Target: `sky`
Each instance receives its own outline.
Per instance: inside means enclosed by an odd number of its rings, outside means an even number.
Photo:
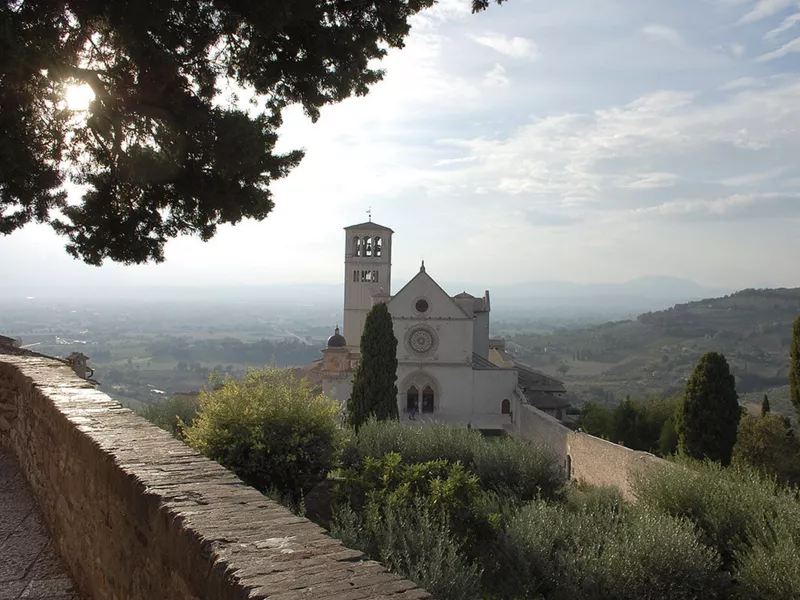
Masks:
[[[55,286],[188,286],[295,283],[337,283],[343,280],[344,226],[365,221],[370,207],[375,221],[394,229],[393,290],[399,289],[425,259],[428,273],[441,281],[467,281],[480,287],[526,281],[618,282],[649,275],[684,277],[706,285],[731,287],[800,286],[800,1],[787,0],[510,0],[475,16],[469,12],[470,0],[441,0],[437,6],[416,17],[406,47],[383,60],[387,75],[368,95],[325,108],[315,125],[293,108],[286,113],[278,149],[306,148],[306,158],[287,178],[274,184],[276,208],[266,220],[222,228],[210,243],[184,237],[166,245],[166,262],[158,265],[89,267],[71,258],[63,251],[64,241],[42,225],[0,238],[0,278],[10,285],[28,285],[32,277]]]

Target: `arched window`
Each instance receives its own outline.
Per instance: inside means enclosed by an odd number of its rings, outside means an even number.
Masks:
[[[375,237],[374,241],[374,245],[373,254],[376,257],[381,257],[382,255],[382,239],[379,237]]]
[[[422,413],[433,413],[435,404],[435,394],[433,389],[429,384],[423,389],[422,396]]]
[[[355,236],[353,239],[353,254],[356,258],[357,257],[361,256],[361,241],[359,237]]]
[[[417,387],[412,385],[408,390],[407,394],[406,411],[410,413],[416,407],[418,410],[419,406],[419,393]]]
[[[502,414],[510,414],[511,411],[510,406],[510,401],[507,399],[503,399],[501,406],[501,410]]]
[[[363,243],[363,256],[369,257],[373,256],[373,245],[371,237],[368,236],[363,239],[362,245]]]

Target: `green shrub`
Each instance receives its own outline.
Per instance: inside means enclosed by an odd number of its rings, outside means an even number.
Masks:
[[[164,400],[158,404],[146,405],[136,412],[150,421],[155,425],[169,432],[178,439],[183,439],[185,428],[191,425],[192,421],[198,416],[199,402],[195,399],[175,397]]]
[[[714,598],[720,591],[719,558],[713,550],[703,546],[690,522],[639,507],[626,514],[614,508],[570,509],[566,507],[536,501],[523,508],[508,526],[504,550],[509,563],[508,576],[502,596],[512,598],[531,598],[539,595],[550,598],[590,599],[613,598],[620,600]]]
[[[343,463],[345,467],[362,468],[367,457],[380,458],[391,452],[397,452],[405,463],[424,463],[441,459],[453,463],[459,461],[470,471],[478,475],[482,487],[486,490],[492,490],[504,495],[512,495],[519,499],[528,500],[538,496],[553,497],[564,482],[564,475],[552,453],[544,448],[514,437],[486,438],[475,430],[436,424],[426,427],[410,427],[401,423],[389,421],[379,422],[373,420],[364,424],[348,442],[343,453]]]
[[[492,490],[504,495],[511,495],[520,500],[527,501],[538,497],[553,498],[557,490],[563,486],[566,475],[558,465],[554,455],[551,451],[516,437],[505,437],[494,440],[483,438],[473,458],[471,467],[479,477],[482,485],[485,489]]]
[[[311,384],[304,380],[298,384],[290,373],[267,367],[259,370],[249,370],[243,380],[227,379],[215,390],[201,393],[201,415],[186,432],[187,442],[207,456],[233,471],[247,483],[262,491],[274,488],[280,494],[296,500],[326,476],[335,465],[341,436],[339,403],[315,392]]]
[[[740,556],[738,561],[737,578],[740,588],[740,597],[745,599],[794,600],[800,597],[800,545],[797,538],[787,531],[779,529],[772,542],[755,544],[751,549]]]
[[[782,481],[788,483],[800,483],[800,444],[793,431],[789,418],[781,415],[767,413],[759,417],[748,415],[743,416],[739,424],[737,440],[733,450],[733,462],[737,465],[747,465],[763,471],[770,476],[776,476]]]
[[[396,421],[378,421],[371,419],[359,428],[357,435],[352,436],[343,455],[344,467],[361,466],[366,457],[380,458],[390,452],[398,452],[405,463],[420,463],[442,459],[451,462],[460,461],[465,464],[471,463],[479,445],[485,441],[478,430],[452,427],[438,423],[423,427],[411,427]]]
[[[594,513],[599,511],[614,514],[620,514],[625,508],[625,504],[621,493],[618,488],[602,486],[573,485],[566,488],[565,499],[567,508],[573,512],[577,512]]]
[[[395,504],[385,500],[369,502],[362,518],[349,506],[340,506],[335,511],[331,533],[348,546],[360,550],[372,559],[381,561],[389,570],[413,581],[430,592],[439,600],[477,600],[480,596],[480,571],[466,559],[461,550],[461,545],[451,529],[449,520],[438,511],[433,511],[427,503]]]
[[[727,568],[732,568],[737,555],[743,556],[756,542],[770,543],[776,525],[783,523],[792,524],[791,528],[800,528],[800,507],[791,490],[780,485],[751,468],[737,467],[724,468],[713,462],[681,461],[674,465],[652,471],[634,482],[634,490],[640,504],[670,515],[688,518],[699,528],[706,543],[718,550]]]

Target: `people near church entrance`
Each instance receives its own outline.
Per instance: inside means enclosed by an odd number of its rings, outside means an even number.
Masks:
[[[418,412],[418,402],[414,402],[412,406],[411,410],[409,414],[409,419],[412,420],[416,420],[416,416]]]

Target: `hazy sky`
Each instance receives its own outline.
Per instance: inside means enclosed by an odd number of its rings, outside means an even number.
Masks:
[[[32,227],[0,240],[0,277],[13,284],[34,278],[52,283],[194,285],[234,283],[339,282],[343,277],[344,226],[363,221],[370,205],[377,222],[394,228],[394,291],[416,272],[422,257],[434,278],[488,284],[554,279],[582,282],[621,281],[644,275],[673,275],[736,288],[766,285],[800,286],[800,2],[787,0],[512,0],[478,15],[469,14],[469,0],[441,0],[438,6],[417,18],[406,48],[390,55],[385,62],[387,77],[366,96],[325,109],[319,122],[311,125],[298,110],[287,112],[280,148],[306,147],[306,160],[285,180],[274,186],[277,208],[265,221],[225,228],[209,243],[184,238],[168,244],[166,264],[135,267],[81,265],[63,252],[63,241],[43,227]]]

